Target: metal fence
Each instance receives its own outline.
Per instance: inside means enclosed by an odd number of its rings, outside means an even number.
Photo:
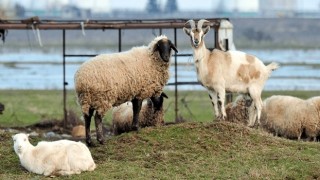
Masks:
[[[122,35],[121,31],[128,29],[158,29],[161,35],[163,29],[172,29],[174,38],[173,40],[175,45],[177,46],[177,29],[181,29],[185,26],[185,22],[189,19],[163,19],[141,20],[69,20],[42,20],[37,17],[32,17],[32,18],[21,20],[0,20],[0,36],[4,42],[5,38],[6,32],[12,30],[18,30],[33,29],[34,31],[45,30],[62,30],[62,57],[63,79],[62,78],[63,86],[63,107],[64,117],[65,123],[67,119],[66,96],[66,87],[68,83],[66,81],[66,58],[73,57],[89,57],[96,56],[96,54],[70,54],[66,53],[66,31],[71,30],[118,30],[118,51],[121,52],[123,44]],[[178,119],[178,86],[183,85],[190,85],[200,84],[197,82],[178,82],[177,77],[178,72],[177,65],[177,56],[192,56],[192,54],[180,54],[174,54],[174,63],[175,79],[174,83],[169,83],[168,86],[174,86],[175,98],[175,118]],[[218,38],[218,30],[220,26],[220,22],[223,20],[229,20],[226,18],[206,18],[210,21],[209,25],[214,29],[214,48],[222,49],[219,45]],[[229,49],[226,46],[225,49]],[[39,40],[41,45],[40,38]]]

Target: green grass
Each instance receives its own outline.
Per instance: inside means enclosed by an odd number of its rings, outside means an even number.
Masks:
[[[223,123],[193,123],[189,122],[176,125],[154,128],[145,128],[138,132],[126,133],[116,137],[111,137],[106,141],[105,145],[99,145],[90,149],[97,166],[96,170],[92,172],[85,172],[79,175],[75,175],[68,177],[59,177],[55,179],[315,179],[320,177],[319,167],[320,165],[320,144],[312,142],[300,142],[278,138],[262,132],[257,129],[251,129],[244,126],[225,122]],[[0,133],[1,140],[0,143],[0,179],[42,179],[42,176],[33,174],[26,171],[20,166],[18,158],[14,152],[12,146],[11,134],[7,133]],[[31,139],[31,143],[36,144],[39,138]]]
[[[108,137],[105,144],[90,149],[98,168],[92,172],[86,172],[68,177],[59,177],[55,179],[214,179],[315,179],[320,178],[319,168],[320,164],[320,144],[312,142],[300,142],[274,137],[257,129],[252,129],[242,126],[225,122],[221,123],[213,121],[212,106],[206,91],[180,91],[178,98],[179,115],[190,122],[161,127],[145,128],[138,132],[125,133],[119,136]],[[63,115],[62,91],[26,90],[0,90],[0,101],[6,105],[5,113],[0,116],[1,126],[8,127],[29,125],[47,119],[62,119]],[[43,179],[43,177],[26,171],[19,165],[19,160],[13,149],[13,143],[11,137],[11,132],[0,130],[0,179]],[[273,91],[263,93],[263,98],[278,94],[297,96],[305,99],[320,94],[316,91]],[[166,116],[166,121],[174,121],[174,93],[170,91],[166,92],[170,98],[165,101]],[[67,108],[71,109],[81,116],[76,101],[74,91],[68,91]],[[29,140],[34,144],[43,139],[39,137]],[[110,122],[110,112],[105,119],[105,123]]]
[[[63,95],[62,91],[54,90],[0,90],[0,102],[5,104],[5,110],[3,115],[0,115],[0,126],[4,127],[17,126],[25,126],[44,120],[59,119],[57,120],[63,119]],[[188,121],[211,122],[214,118],[213,108],[210,101],[207,91],[178,91],[178,116]],[[314,96],[318,96],[320,95],[318,91],[265,91],[262,95],[263,99],[272,95],[280,94],[285,95],[290,95],[300,97],[304,99]],[[169,98],[165,100],[164,108],[166,109],[165,118],[166,122],[171,122],[175,121],[175,97],[173,91],[166,91]],[[73,110],[80,118],[81,116],[80,109],[76,102],[76,97],[74,91],[67,91],[67,110]],[[110,123],[111,119],[111,111],[109,111],[105,117],[105,123]]]

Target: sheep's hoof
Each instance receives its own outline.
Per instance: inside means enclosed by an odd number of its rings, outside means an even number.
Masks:
[[[132,131],[139,131],[140,130],[139,126],[133,126],[132,129]]]
[[[86,143],[88,147],[93,147],[94,145],[91,140],[86,140]]]
[[[104,139],[97,139],[97,140],[102,146],[104,143]]]

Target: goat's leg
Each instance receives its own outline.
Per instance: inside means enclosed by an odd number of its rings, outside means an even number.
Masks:
[[[216,119],[220,119],[220,112],[218,106],[218,102],[217,93],[215,91],[209,90],[209,96],[213,105],[215,113]]]
[[[94,117],[95,122],[96,130],[97,141],[101,144],[105,143],[104,142],[103,126],[102,122],[102,118],[103,116],[101,112],[100,114],[97,110]]]
[[[221,112],[221,119],[224,120],[226,119],[226,113],[224,104],[225,102],[225,89],[223,88],[219,88],[217,91],[217,96],[218,108]]]
[[[86,140],[86,144],[89,146],[91,146],[92,145],[91,138],[90,126],[91,122],[91,118],[93,114],[94,110],[95,109],[89,108],[89,110],[88,114],[82,113],[84,114],[83,117],[84,115],[85,125]]]
[[[142,100],[140,100],[136,98],[135,97],[132,101],[133,109],[133,117],[132,126],[132,130],[136,131],[139,130],[139,115],[141,108],[142,104]]]
[[[251,98],[252,98],[255,110],[255,113],[250,113],[255,115],[251,115],[251,117],[248,125],[252,127],[253,126],[255,125],[255,121],[257,120],[259,126],[260,124],[260,120],[262,108],[262,103],[263,105],[261,98],[261,90],[258,88],[252,87],[250,88],[249,89],[249,93]]]
[[[251,103],[250,107],[248,108],[249,112],[249,117],[248,124],[246,124],[250,127],[253,127],[255,123],[256,117],[257,117],[255,103],[253,103],[255,102]]]

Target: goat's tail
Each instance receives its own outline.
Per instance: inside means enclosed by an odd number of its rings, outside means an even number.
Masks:
[[[278,63],[273,62],[271,63],[270,64],[266,66],[268,71],[270,72],[275,70],[280,67]]]

